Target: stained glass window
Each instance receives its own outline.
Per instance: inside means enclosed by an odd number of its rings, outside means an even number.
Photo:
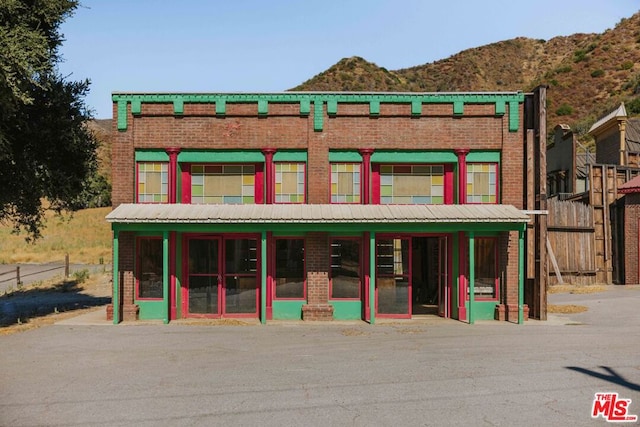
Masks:
[[[275,163],[275,203],[305,203],[305,163]]]
[[[360,203],[361,183],[361,167],[360,163],[331,163],[331,203]]]
[[[164,203],[168,202],[168,163],[160,162],[140,162],[137,164],[138,172],[137,180],[138,186],[138,202],[143,203]]]
[[[493,163],[469,163],[467,166],[467,203],[497,203],[497,164]]]
[[[255,165],[191,165],[191,204],[251,204],[255,203]]]
[[[441,165],[380,165],[380,204],[444,204],[444,167]]]

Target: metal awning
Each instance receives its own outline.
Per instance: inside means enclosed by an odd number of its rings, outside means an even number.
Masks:
[[[527,223],[531,218],[513,205],[358,205],[336,204],[273,204],[227,205],[163,204],[121,204],[105,217],[108,222],[116,224],[285,224],[289,223],[306,224],[361,223],[381,224],[434,223]]]

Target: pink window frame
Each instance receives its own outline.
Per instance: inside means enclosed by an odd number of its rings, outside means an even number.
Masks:
[[[271,255],[268,260],[268,270],[272,273],[268,276],[272,277],[272,286],[270,291],[271,301],[307,301],[307,285],[306,262],[307,264],[306,239],[302,236],[273,236],[271,240],[270,250],[269,251]],[[279,240],[303,240],[303,246],[304,255],[303,266],[303,297],[288,298],[278,297],[276,295],[277,280],[276,271],[277,250],[276,247],[276,242]]]
[[[169,168],[170,162],[166,161],[137,161],[135,164],[135,197],[136,203],[145,204],[158,204],[169,203],[171,195],[170,196],[171,182],[172,177]],[[142,163],[156,163],[167,164],[167,172],[168,176],[167,189],[167,200],[164,202],[140,202],[139,187],[139,165]]]
[[[495,168],[496,180],[496,193],[495,202],[469,202],[468,199],[469,195],[465,187],[465,199],[464,204],[499,204],[500,196],[500,179],[499,162],[466,162],[468,172],[468,165],[487,164],[492,166]],[[465,176],[465,181],[464,186],[468,185],[468,181]]]
[[[371,163],[371,189],[372,193],[371,204],[380,204],[381,195],[380,186],[380,166],[384,165],[397,166],[395,165],[410,166],[443,166],[444,176],[444,205],[453,204],[454,196],[454,168],[452,163],[413,163],[409,164],[399,163]]]
[[[499,259],[499,243],[500,241],[498,236],[475,236],[474,240],[474,244],[478,244],[478,240],[494,240],[494,268],[495,276],[493,282],[495,293],[494,297],[486,297],[474,295],[474,299],[477,301],[499,301],[500,297],[499,274],[499,268],[500,264]],[[474,268],[477,264],[474,259]],[[473,275],[477,278],[477,273]],[[476,253],[475,249],[473,253]]]
[[[348,301],[362,301],[364,276],[363,263],[364,252],[363,251],[363,240],[361,237],[353,236],[341,237],[343,236],[331,236],[329,244],[329,300]],[[332,296],[333,288],[333,282],[331,262],[331,245],[334,240],[348,240],[357,241],[359,244],[359,276],[358,297],[346,298],[334,297]]]
[[[362,162],[355,161],[351,162],[343,161],[345,162],[329,162],[329,180],[328,199],[330,204],[363,204],[363,190],[365,187],[363,172],[363,166]],[[332,173],[331,166],[335,164],[358,164],[360,169],[360,186],[359,191],[360,201],[356,202],[332,202],[331,184],[332,186],[331,178]]]
[[[141,247],[140,242],[142,240],[156,240],[161,241],[163,240],[161,236],[136,236],[135,244],[135,299],[141,301],[163,301],[165,296],[158,298],[140,297],[140,284],[141,262],[140,251],[139,253]],[[163,270],[162,280],[164,281],[164,272]],[[164,264],[162,267],[164,268]]]
[[[213,163],[209,162],[205,163],[193,162],[188,163],[181,163],[182,189],[181,195],[182,203],[187,204],[191,204],[191,167],[195,165],[212,166],[212,165],[219,166],[233,165],[240,166],[246,166],[250,165],[255,167],[254,190],[254,204],[264,204],[264,163]]]
[[[307,192],[307,163],[303,161],[281,161],[275,162],[274,160],[273,165],[273,176],[271,177],[273,184],[272,188],[273,195],[272,193],[273,203],[276,204],[306,204],[308,199]],[[300,164],[304,165],[304,187],[303,201],[299,202],[277,202],[276,199],[276,190],[275,192],[276,184],[275,176],[276,172],[276,164]]]

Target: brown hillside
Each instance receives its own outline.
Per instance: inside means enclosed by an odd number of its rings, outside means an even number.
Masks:
[[[548,41],[525,38],[517,38],[466,50],[443,60],[400,70],[390,71],[358,57],[347,58],[291,90],[320,91],[422,91],[426,92],[451,91],[505,91],[518,90],[529,91],[540,84],[548,86],[548,123],[550,128],[561,122],[569,123],[579,133],[583,134],[598,117],[622,101],[631,103],[630,114],[640,114],[640,12],[629,18],[621,20],[616,27],[601,34],[576,34],[564,37],[556,37]]]

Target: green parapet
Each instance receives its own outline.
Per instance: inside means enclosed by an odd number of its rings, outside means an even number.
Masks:
[[[127,130],[127,100],[117,100],[117,128],[119,131],[123,131]]]
[[[184,113],[184,100],[181,98],[177,98],[173,100],[173,105],[174,115],[183,115]]]
[[[415,116],[418,116],[422,114],[422,101],[420,100],[412,100],[411,103],[411,114]]]
[[[369,103],[369,114],[373,116],[376,116],[380,114],[380,101],[378,100],[371,100]]]
[[[175,116],[184,114],[184,103],[208,103],[216,105],[216,115],[223,117],[226,113],[226,103],[258,103],[258,115],[268,115],[268,103],[299,104],[302,117],[310,114],[310,104],[314,103],[314,131],[323,131],[323,104],[327,102],[327,115],[338,115],[338,103],[355,104],[369,104],[370,115],[379,115],[381,104],[410,104],[412,116],[420,116],[422,112],[422,104],[452,104],[454,116],[464,115],[464,104],[495,104],[495,115],[504,115],[507,102],[509,106],[509,131],[517,131],[519,127],[519,104],[525,101],[523,92],[449,93],[346,93],[339,92],[329,93],[285,92],[286,93],[257,94],[247,93],[227,94],[221,93],[199,94],[175,94],[171,93],[151,94],[140,94],[116,93],[112,94],[112,100],[118,104],[117,113],[118,130],[127,130],[127,104],[131,102],[133,114],[141,114],[141,103],[173,103]]]
[[[258,102],[258,115],[262,116],[266,116],[268,113],[268,100],[264,99],[259,99]]]
[[[306,98],[307,99],[301,99],[300,102],[300,115],[303,116],[308,116],[310,113],[310,103],[311,105],[310,99]]]
[[[509,131],[514,132],[518,130],[519,126],[519,101],[509,101]]]
[[[319,132],[323,131],[323,101],[318,99],[317,98],[314,102],[314,131]]]
[[[131,102],[131,111],[133,115],[140,115],[141,113],[141,103],[140,99],[133,99]]]
[[[215,107],[216,115],[219,116],[224,116],[226,113],[226,100],[224,99],[217,99],[215,102]]]
[[[326,101],[327,105],[327,113],[329,116],[333,116],[337,115],[338,109],[338,104],[337,99],[329,99]]]

